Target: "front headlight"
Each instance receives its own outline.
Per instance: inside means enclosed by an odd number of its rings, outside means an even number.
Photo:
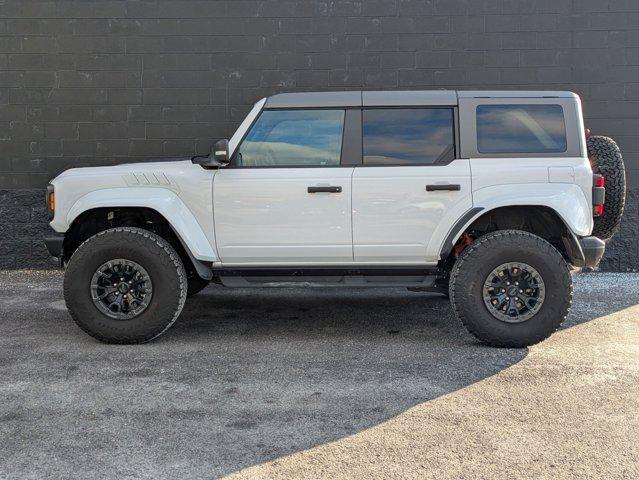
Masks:
[[[48,216],[50,221],[53,220],[55,213],[55,197],[54,186],[50,183],[47,187],[47,193],[46,197],[47,205]]]

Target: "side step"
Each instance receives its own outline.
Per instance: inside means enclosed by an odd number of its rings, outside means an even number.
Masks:
[[[214,272],[218,277],[222,285],[235,288],[248,287],[411,287],[429,289],[435,286],[436,280],[439,276],[436,269],[417,268],[402,268],[390,269],[386,268],[354,269],[324,269],[320,268],[298,269],[285,268],[275,269],[222,269]]]
[[[220,280],[223,286],[236,288],[245,287],[420,287],[427,288],[435,285],[436,276],[403,276],[399,277],[377,276],[330,276],[326,277],[318,276],[294,277],[279,276],[275,277],[243,277],[221,276]]]

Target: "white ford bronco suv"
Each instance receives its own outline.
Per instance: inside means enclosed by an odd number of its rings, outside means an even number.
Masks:
[[[579,97],[571,92],[531,91],[441,91],[357,91],[278,94],[257,102],[230,140],[217,140],[209,156],[67,170],[51,181],[46,194],[54,233],[45,239],[50,253],[67,266],[63,292],[69,312],[80,327],[99,340],[112,343],[142,343],[159,336],[175,322],[187,298],[212,282],[229,287],[398,287],[449,294],[454,311],[471,333],[489,345],[519,347],[538,343],[556,330],[567,316],[572,298],[571,267],[596,267],[604,252],[605,242],[617,230],[625,200],[625,173],[618,145],[606,137],[586,136]]]

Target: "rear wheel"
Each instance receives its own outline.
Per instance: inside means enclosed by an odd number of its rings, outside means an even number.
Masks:
[[[593,172],[604,176],[606,193],[603,215],[594,218],[593,235],[605,240],[612,238],[619,228],[625,205],[626,193],[626,183],[624,162],[619,148],[614,140],[603,136],[592,136],[587,139],[588,156],[591,160]]]
[[[489,345],[507,347],[522,347],[538,343],[552,334],[566,318],[572,301],[572,280],[568,266],[562,256],[550,243],[539,237],[524,231],[506,230],[490,233],[481,237],[465,250],[457,260],[451,272],[450,293],[451,302],[457,315],[470,333]]]
[[[147,342],[163,333],[174,323],[183,308],[187,293],[186,273],[180,257],[170,244],[156,234],[139,228],[120,227],[103,231],[86,240],[75,252],[71,258],[64,279],[64,296],[68,310],[74,320],[86,333],[106,343],[130,344]]]

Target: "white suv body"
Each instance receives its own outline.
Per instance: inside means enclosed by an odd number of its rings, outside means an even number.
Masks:
[[[153,208],[165,217],[196,259],[222,266],[315,265],[436,265],[445,251],[474,219],[494,208],[515,205],[540,205],[553,209],[576,236],[588,236],[592,229],[592,172],[586,151],[579,96],[568,92],[358,92],[283,94],[258,101],[228,143],[230,158],[262,111],[274,109],[343,109],[360,114],[360,108],[450,108],[454,115],[457,154],[451,162],[422,165],[359,165],[349,160],[334,166],[286,166],[204,169],[188,160],[142,163],[68,170],[50,182],[55,187],[56,209],[51,227],[63,234],[81,214],[94,208],[134,206]],[[570,151],[560,156],[519,153],[510,155],[481,153],[477,150],[475,109],[478,104],[501,104],[557,104],[564,110],[567,141]],[[312,186],[340,186],[339,193],[307,193]],[[426,185],[459,185],[459,190],[426,190]]]
[[[603,254],[604,244],[593,237],[593,173],[588,157],[579,96],[570,92],[528,91],[351,91],[280,94],[258,101],[229,141],[217,142],[211,156],[102,167],[68,169],[50,182],[52,227],[57,233],[46,240],[51,253],[67,263],[82,243],[108,228],[164,224],[147,229],[165,238],[180,255],[191,282],[212,280],[228,286],[343,285],[377,286],[398,285],[443,291],[456,258],[483,233],[506,229],[528,231],[540,236],[556,247],[567,262],[577,266],[595,266]]]

